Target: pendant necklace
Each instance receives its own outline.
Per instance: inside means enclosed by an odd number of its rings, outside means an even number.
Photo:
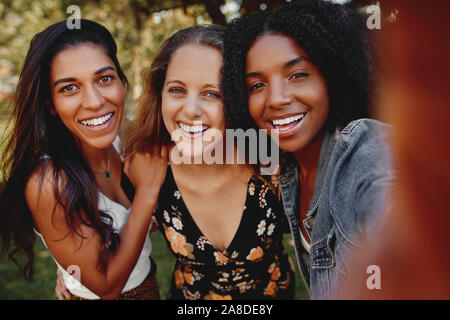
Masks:
[[[102,169],[98,169],[91,167],[91,169],[97,172],[99,172],[104,173],[104,174],[106,178],[110,178],[111,177],[110,166],[109,151],[109,147],[107,150],[107,168],[106,170]]]

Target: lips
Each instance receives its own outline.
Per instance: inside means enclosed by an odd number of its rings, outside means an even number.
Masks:
[[[109,113],[99,117],[91,118],[83,120],[79,120],[78,122],[84,126],[91,128],[95,128],[103,126],[110,122],[110,121],[114,114],[114,112],[111,112]]]
[[[280,119],[272,119],[272,123],[275,128],[278,129],[283,130],[284,127],[289,125],[295,122],[297,122],[301,121],[306,113],[299,113],[299,114],[292,116]]]
[[[194,123],[194,125],[187,124],[180,121],[180,122],[177,123],[179,128],[181,129],[183,133],[187,134],[190,136],[195,136],[193,137],[203,134],[208,128],[209,130],[209,126],[205,125],[204,126],[201,122],[197,123]]]
[[[276,117],[272,118],[269,122],[272,126],[276,134],[281,138],[290,136],[296,133],[299,128],[300,128],[302,124],[302,120],[303,120],[307,113],[308,112],[302,112],[304,113],[299,113],[282,117]]]

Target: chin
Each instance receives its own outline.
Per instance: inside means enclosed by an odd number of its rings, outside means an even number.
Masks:
[[[117,134],[108,134],[108,135],[94,139],[89,139],[87,142],[85,139],[84,143],[89,145],[92,147],[99,149],[105,149],[109,147],[114,141]]]
[[[305,144],[300,141],[294,140],[290,141],[280,141],[279,143],[279,147],[282,151],[287,152],[297,152],[302,149],[304,148]]]

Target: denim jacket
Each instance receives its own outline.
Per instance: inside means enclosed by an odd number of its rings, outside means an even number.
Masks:
[[[393,182],[394,172],[386,138],[388,126],[378,121],[369,119],[361,119],[350,122],[341,132],[326,132],[321,147],[313,197],[307,212],[307,217],[303,222],[311,240],[309,253],[302,247],[298,205],[299,201],[299,168],[293,155],[288,153],[280,171],[279,182],[282,200],[294,243],[297,259],[302,277],[308,287],[311,299],[330,299],[348,277],[346,264],[349,256],[361,247],[361,240],[374,227],[384,211],[389,189]]]

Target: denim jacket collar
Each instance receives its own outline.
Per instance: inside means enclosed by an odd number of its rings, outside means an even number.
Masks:
[[[292,153],[287,153],[283,156],[281,169],[279,179],[279,185],[284,207],[285,213],[287,215],[290,228],[294,241],[294,247],[296,254],[297,261],[301,275],[309,291],[309,280],[310,276],[309,265],[309,253],[303,247],[298,239],[300,239],[300,223],[304,223],[305,227],[311,239],[311,232],[312,228],[311,219],[314,219],[315,213],[318,207],[321,196],[328,163],[334,146],[336,141],[337,134],[327,130],[324,135],[320,152],[314,192],[312,200],[310,203],[305,221],[300,221],[298,210],[298,198],[300,190],[299,178],[299,167],[297,161]]]
[[[318,166],[313,196],[308,209],[307,216],[308,218],[314,215],[319,203],[320,198],[322,193],[323,185],[328,167],[329,160],[336,141],[336,138],[338,134],[337,129],[334,133],[328,130],[325,132],[320,152]]]
[[[329,160],[337,138],[339,131],[332,132],[328,129],[324,134],[319,156],[318,166],[313,196],[307,211],[307,217],[314,216],[314,213],[318,206],[322,191],[324,181],[328,166]],[[280,175],[280,184],[282,185],[295,175],[296,179],[298,179],[299,170],[299,166],[293,154],[287,152],[284,156],[284,161],[281,168]],[[298,189],[296,193],[299,194],[299,185],[297,182]],[[281,192],[283,192],[283,188],[281,188]]]

